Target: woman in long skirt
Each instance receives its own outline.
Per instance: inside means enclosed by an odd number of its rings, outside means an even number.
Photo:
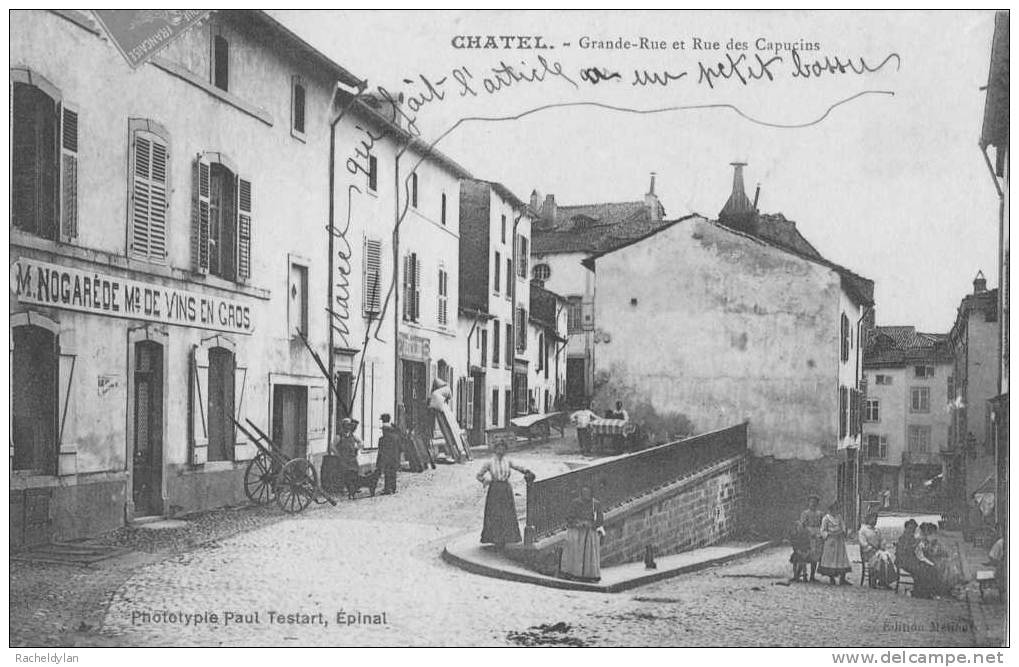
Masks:
[[[493,544],[498,548],[502,548],[505,544],[520,542],[521,538],[516,513],[512,489],[509,480],[512,470],[517,470],[529,479],[534,479],[534,474],[526,468],[516,465],[506,455],[506,444],[500,442],[495,445],[493,457],[484,463],[477,476],[478,480],[488,487],[487,493],[481,542]]]
[[[868,514],[858,532],[858,539],[860,546],[861,560],[866,566],[869,576],[869,583],[871,588],[881,587],[887,588],[898,579],[898,574],[891,555],[887,549],[882,536],[876,525],[879,516],[873,512]]]
[[[846,548],[846,530],[841,514],[841,503],[835,502],[829,506],[829,510],[822,520],[821,527],[821,535],[824,539],[824,544],[818,571],[824,576],[829,577],[830,582],[833,586],[837,577],[841,585],[850,585],[845,576],[851,571],[851,567]]]
[[[815,581],[815,573],[822,554],[824,541],[821,535],[821,524],[824,514],[818,508],[820,499],[816,494],[808,497],[808,507],[800,514],[800,522],[810,535],[810,547],[806,562],[810,565],[810,581]]]
[[[581,489],[580,495],[571,504],[568,514],[568,527],[566,541],[559,572],[566,578],[582,581],[596,582],[600,580],[600,539],[604,533],[603,522],[603,513],[599,501],[592,496],[591,488],[585,485]]]

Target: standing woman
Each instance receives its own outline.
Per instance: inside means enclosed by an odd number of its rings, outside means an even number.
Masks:
[[[599,501],[593,497],[590,486],[585,484],[581,488],[579,496],[572,501],[567,516],[568,527],[565,546],[560,567],[561,574],[567,578],[581,581],[596,582],[600,580],[600,539],[604,534],[602,509]]]
[[[821,525],[821,535],[824,539],[824,544],[818,571],[824,576],[829,577],[830,584],[834,585],[837,576],[841,585],[850,585],[845,576],[851,571],[851,567],[846,548],[846,531],[844,522],[841,515],[841,504],[836,501],[830,505],[827,514],[823,517]]]
[[[515,464],[505,455],[507,448],[505,443],[499,442],[494,445],[494,456],[483,464],[476,478],[488,488],[487,493],[481,542],[494,544],[500,550],[506,544],[520,542],[521,536],[517,520],[512,488],[509,482],[511,471],[515,469],[523,474],[526,480],[534,480],[534,472]]]
[[[808,507],[800,514],[800,522],[810,535],[810,547],[807,559],[810,565],[810,581],[815,581],[815,575],[822,553],[824,540],[821,536],[821,525],[824,514],[818,509],[819,496],[812,495],[808,497]]]

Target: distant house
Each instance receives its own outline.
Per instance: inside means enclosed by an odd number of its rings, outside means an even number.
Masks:
[[[965,518],[973,507],[973,494],[979,490],[993,493],[995,476],[995,449],[991,429],[991,407],[988,401],[997,396],[999,371],[998,360],[998,290],[987,290],[983,273],[978,273],[973,283],[973,292],[963,297],[957,312],[957,317],[949,335],[954,357],[954,392],[948,450],[943,457],[946,488],[953,506]]]
[[[567,298],[570,341],[567,349],[565,399],[569,405],[580,405],[592,396],[594,383],[595,348],[601,337],[594,308],[595,292],[595,274],[583,266],[582,261],[593,255],[619,246],[656,230],[664,224],[665,211],[655,193],[655,175],[652,174],[648,192],[642,200],[563,206],[557,205],[554,194],[548,194],[543,201],[537,191],[531,194],[532,209],[540,209],[540,215],[534,227],[531,275],[549,289]]]
[[[660,224],[644,235],[595,254],[585,263],[599,275],[595,304],[602,341],[598,346],[597,374],[601,383],[595,402],[623,399],[633,419],[666,430],[686,426],[699,433],[749,420],[751,519],[754,529],[778,535],[798,514],[810,493],[818,494],[824,503],[843,500],[848,524],[856,528],[862,362],[861,331],[873,302],[873,282],[821,257],[788,220],[778,215],[760,215],[745,194],[741,165],[736,165],[732,193],[716,222],[694,215]]]
[[[942,471],[941,452],[948,448],[950,423],[949,402],[954,395],[953,358],[947,335],[917,332],[913,326],[881,326],[875,328],[865,346],[863,367],[866,395],[863,411],[863,433],[862,454],[864,470],[861,486],[862,497],[872,500],[882,500],[882,494],[887,491],[890,506],[914,509],[935,509],[937,500],[931,492],[937,488],[932,482]]]
[[[565,386],[567,334],[567,302],[565,298],[542,287],[538,281],[532,281],[530,287],[530,301],[531,309],[528,321],[528,344],[530,364],[530,376],[528,381],[529,405],[535,411],[542,414],[554,411],[561,405]]]

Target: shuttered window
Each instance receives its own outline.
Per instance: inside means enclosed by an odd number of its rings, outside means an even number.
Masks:
[[[381,262],[382,250],[381,241],[377,239],[364,238],[364,261],[362,287],[362,301],[364,314],[370,317],[379,313],[381,309],[380,291],[381,285]]]
[[[131,223],[130,228],[130,245],[131,257],[161,263],[166,260],[168,207],[168,175],[169,153],[166,141],[152,132],[136,131],[133,135],[131,158],[132,162],[130,204]]]
[[[403,318],[408,321],[417,322],[420,318],[420,298],[421,270],[420,261],[416,253],[409,253],[404,260],[404,299]]]
[[[61,146],[60,195],[61,226],[60,226],[61,240],[68,241],[77,236],[78,226],[78,141],[79,137],[78,126],[79,113],[65,105],[62,110]]]
[[[481,350],[481,367],[486,367],[488,363],[487,354],[488,356],[488,333],[487,329],[482,329],[480,342]]]
[[[843,362],[848,361],[850,349],[850,325],[848,317],[844,314],[841,315],[841,358]]]
[[[506,257],[506,272],[505,276],[506,280],[506,288],[505,295],[508,299],[512,296],[513,286],[513,261],[512,257]]]
[[[501,335],[501,326],[499,320],[495,319],[493,325],[493,335],[492,358],[492,366],[499,367],[500,357],[502,350],[500,345]]]
[[[253,238],[253,185],[250,180],[239,177],[223,164],[211,161],[200,155],[193,165],[192,223],[191,242],[193,270],[200,273],[210,273],[226,280],[244,282],[250,279],[253,269],[251,261]]]
[[[501,256],[499,252],[495,252],[494,269],[493,291],[499,294],[501,286]]]
[[[526,279],[528,274],[528,257],[528,239],[522,235],[518,235],[518,267],[517,274],[521,279]]]
[[[57,144],[59,102],[39,88],[16,80],[12,85],[11,208],[14,228],[56,241],[58,231],[57,216],[59,177]]]
[[[845,438],[848,431],[847,426],[849,397],[848,388],[844,386],[840,386],[839,391],[839,438]]]
[[[438,325],[445,327],[448,322],[448,274],[441,266],[438,273]]]
[[[519,351],[525,351],[527,347],[527,310],[519,307],[516,310],[516,349]]]
[[[511,322],[507,322],[505,325],[505,363],[507,368],[512,368],[513,362],[513,326]]]

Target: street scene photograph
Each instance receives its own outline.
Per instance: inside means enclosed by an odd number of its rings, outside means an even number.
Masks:
[[[835,663],[1004,664],[1009,644],[1009,11],[24,9],[9,11],[9,660],[60,663],[178,648],[435,647],[715,648],[686,656],[699,664],[740,648],[785,648],[767,659]],[[192,655],[201,665],[231,654]]]

